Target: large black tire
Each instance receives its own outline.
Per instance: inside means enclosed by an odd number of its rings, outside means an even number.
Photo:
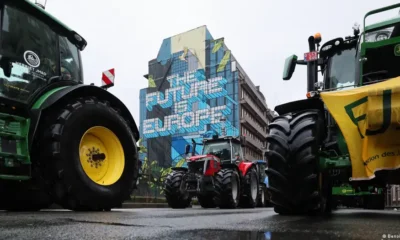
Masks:
[[[246,174],[244,178],[244,181],[242,185],[242,190],[244,194],[241,195],[240,204],[241,207],[246,208],[252,208],[256,207],[259,194],[259,181],[257,172],[255,167],[251,167]]]
[[[199,203],[202,208],[215,208],[216,206],[214,196],[210,194],[206,194],[208,195],[198,195],[197,198]]]
[[[67,209],[79,211],[98,211],[109,210],[113,208],[121,207],[123,202],[129,198],[135,186],[138,175],[138,154],[135,140],[126,120],[120,115],[118,110],[113,108],[107,101],[101,101],[94,97],[86,97],[88,98],[70,99],[70,102],[58,105],[59,109],[53,109],[52,114],[47,115],[42,122],[40,134],[42,132],[40,139],[40,162],[47,188],[53,198],[55,203]],[[114,183],[106,185],[98,183],[90,179],[83,169],[80,157],[80,142],[87,130],[96,126],[105,127],[113,133],[122,146],[124,159],[125,160],[122,168],[122,174]],[[107,155],[103,156],[107,159]]]
[[[0,180],[0,210],[13,211],[38,211],[48,208],[52,203],[50,197],[44,192],[38,189],[34,189],[26,182],[9,181],[5,180]]]
[[[263,184],[261,184],[261,186],[259,194],[257,200],[257,207],[268,207],[269,203],[269,197],[266,186]]]
[[[265,190],[265,199],[266,199],[264,207],[272,207],[271,198],[270,194],[266,188]]]
[[[269,166],[266,170],[269,177],[269,191],[271,194],[271,203],[273,204],[275,212],[282,214],[306,214],[320,212],[324,212],[326,208],[324,197],[319,190],[319,184],[318,180],[319,172],[318,157],[320,143],[323,136],[323,119],[320,112],[316,110],[308,110],[294,113],[291,113],[275,118],[269,126],[270,130],[267,139],[267,154]]]
[[[226,209],[231,208],[229,209],[237,208],[239,203],[240,195],[240,178],[237,170],[231,169],[221,169],[217,174],[215,181],[216,195],[215,200],[218,207],[222,209]]]
[[[164,191],[167,202],[170,208],[179,209],[190,207],[191,199],[186,189],[186,188],[184,180],[184,173],[179,171],[172,171],[166,178],[164,185]]]

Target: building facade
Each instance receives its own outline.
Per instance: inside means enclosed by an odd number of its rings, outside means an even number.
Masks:
[[[189,31],[163,40],[157,58],[150,61],[148,72],[145,76],[148,82],[148,88],[140,90],[140,121],[141,143],[148,151],[139,155],[141,160],[156,160],[161,167],[167,168],[184,162],[184,152],[186,144],[191,144],[192,139],[200,143],[204,135],[212,132],[223,133],[232,136],[246,135],[247,144],[244,151],[245,157],[250,160],[255,159],[264,159],[263,154],[266,145],[267,127],[273,116],[259,87],[255,86],[225,44],[223,38],[214,39],[205,25]],[[196,148],[196,154],[201,153],[201,145]]]

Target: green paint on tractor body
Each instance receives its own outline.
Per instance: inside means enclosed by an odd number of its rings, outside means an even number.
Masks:
[[[28,147],[28,136],[30,121],[30,119],[20,117],[2,113],[0,113],[0,166],[2,166],[2,171],[0,171],[0,179],[4,179],[25,180],[30,178],[30,157]],[[20,169],[22,170],[21,174],[14,173],[13,169]]]
[[[400,37],[394,37],[379,41],[373,42],[365,42],[366,35],[371,34],[377,34],[380,30],[388,28],[400,23],[400,16],[394,18],[364,27],[364,32],[359,36],[359,30],[355,30],[355,35],[352,37],[346,37],[346,39],[338,38],[330,40],[321,46],[321,51],[313,50],[319,53],[319,58],[314,60],[310,60],[309,63],[305,60],[298,60],[297,55],[292,55],[285,60],[283,75],[283,80],[289,80],[292,76],[296,65],[306,65],[311,62],[315,62],[315,69],[319,66],[323,78],[320,87],[313,87],[313,89],[322,89],[322,91],[336,91],[342,88],[352,88],[363,84],[362,73],[361,71],[359,80],[349,78],[347,79],[334,79],[333,76],[338,73],[334,65],[339,65],[338,63],[344,61],[344,63],[354,67],[351,73],[347,75],[355,74],[357,69],[362,71],[362,64],[358,65],[350,62],[355,60],[356,52],[359,51],[359,58],[365,57],[368,49],[375,49],[389,45],[397,44],[398,48],[398,53],[396,53],[396,47],[394,47],[394,54],[400,55]],[[334,129],[336,138],[335,141],[335,149],[321,149],[320,169],[324,169],[341,168],[346,166],[351,168],[351,163],[347,145],[342,133],[335,123],[334,119],[331,119],[330,128]],[[365,15],[365,18],[370,15],[400,7],[400,3],[372,11]],[[318,78],[317,71],[313,72],[313,68],[308,74],[311,79],[318,83]],[[313,41],[319,46],[318,39],[312,37]],[[345,86],[338,86],[345,81],[349,81]],[[340,41],[340,46],[335,47],[337,41]],[[359,120],[360,116],[356,120],[354,116],[355,125]],[[364,39],[360,44],[359,42],[360,37]],[[350,116],[353,114],[350,107]]]
[[[339,196],[361,196],[370,195],[383,194],[384,192],[383,188],[379,188],[375,189],[378,191],[374,191],[374,188],[371,186],[368,187],[367,190],[363,191],[359,189],[357,189],[348,184],[343,184],[345,185],[333,187],[332,190],[332,195]]]
[[[1,113],[0,114],[0,165],[5,169],[0,172],[0,179],[13,180],[29,180],[31,177],[30,169],[31,165],[28,142],[28,136],[30,129],[31,120],[28,118],[24,118],[19,116]],[[67,87],[60,87],[49,91],[42,95],[35,103],[32,107],[32,109],[39,109],[44,102],[53,94]],[[21,169],[17,171],[13,171],[13,169]]]
[[[2,33],[2,47],[6,46],[10,42],[19,42],[15,37],[21,26],[17,24],[25,23],[22,28],[27,31],[31,31],[38,35],[47,34],[52,42],[44,42],[49,48],[58,49],[57,45],[75,54],[75,59],[66,59],[72,56],[67,54],[59,59],[57,52],[48,51],[45,55],[31,51],[35,43],[21,42],[21,48],[25,49],[23,53],[13,47],[0,49],[0,54],[5,56],[0,65],[2,69],[0,88],[2,106],[0,110],[0,179],[15,180],[27,180],[31,178],[31,159],[29,145],[29,134],[34,131],[38,124],[32,125],[31,111],[36,110],[40,112],[42,104],[51,96],[61,90],[72,86],[77,83],[83,83],[81,63],[79,50],[83,50],[87,43],[82,37],[50,14],[28,0],[18,1],[4,0],[0,5],[3,11],[0,21],[2,29],[10,29]],[[60,61],[77,61],[78,69],[72,69],[72,76],[80,78],[69,81],[61,74],[62,66],[53,63]],[[33,31],[39,25],[40,31]],[[51,65],[52,68],[44,68]],[[33,26],[28,24],[34,22]],[[11,65],[10,69],[6,65]],[[54,42],[58,43],[52,46]]]
[[[298,114],[308,116],[309,122],[303,126],[321,126],[323,132],[318,134],[322,141],[318,143],[318,154],[316,154],[318,169],[313,173],[322,176],[318,184],[322,194],[329,198],[327,192],[331,192],[336,199],[357,197],[361,199],[362,204],[357,206],[368,206],[373,205],[380,210],[384,203],[383,196],[386,184],[400,184],[399,174],[394,170],[388,173],[382,173],[373,180],[352,181],[352,162],[347,143],[340,128],[320,96],[320,92],[335,91],[360,87],[400,76],[400,72],[397,67],[400,60],[400,16],[373,24],[367,25],[365,20],[368,16],[397,8],[400,8],[400,3],[368,12],[364,18],[363,33],[358,26],[354,26],[354,35],[343,38],[339,37],[328,41],[321,45],[321,35],[317,34],[308,38],[309,51],[304,54],[304,59],[298,59],[297,55],[292,55],[285,60],[282,80],[290,80],[297,65],[307,65],[307,99],[276,106],[275,110],[280,115],[281,119],[294,117]],[[269,156],[276,162],[283,162],[283,160],[275,160],[282,150],[278,142],[286,133],[288,125],[277,117],[276,121],[272,122],[274,131],[267,141],[271,152]],[[391,119],[387,119],[381,129],[361,133],[357,122],[365,119],[366,115],[354,115],[358,106],[367,99],[360,99],[351,106],[347,106],[347,114],[358,128],[362,140],[364,134],[379,134]],[[385,118],[390,117],[390,108],[384,104],[390,102],[390,90],[383,93],[383,112]],[[277,205],[286,206],[286,210],[294,211],[296,204],[289,199],[285,200],[292,203],[290,205],[276,198]],[[279,180],[275,180],[271,174],[270,186],[279,192],[286,191],[279,186]],[[320,125],[315,124],[310,119],[315,110],[321,114],[318,118],[324,123]],[[272,169],[288,179],[293,177],[276,167]],[[297,131],[305,130],[288,120],[291,127],[298,127]],[[323,81],[317,81],[320,73]],[[311,155],[303,161],[310,161]],[[287,162],[300,161],[286,159]],[[286,143],[298,146],[302,144]],[[280,126],[280,130],[274,126]],[[295,193],[299,196],[303,193]],[[286,155],[291,156],[289,151]],[[304,181],[304,186],[308,184]],[[280,212],[284,210],[275,210]],[[287,193],[289,197],[291,193]]]
[[[0,97],[0,210],[36,211],[47,207],[54,203],[71,210],[103,211],[120,206],[130,195],[136,187],[138,175],[138,152],[136,143],[140,136],[136,123],[126,106],[116,96],[105,90],[114,84],[99,87],[92,84],[84,84],[81,52],[87,45],[85,39],[44,10],[28,0],[2,0],[0,4],[1,13],[0,24]],[[99,185],[100,181],[89,179],[82,164],[81,151],[87,151],[96,145],[93,141],[83,145],[70,143],[80,143],[86,131],[96,126],[105,126],[118,137],[124,154],[123,171],[119,179],[111,185]]]
[[[32,107],[32,109],[39,109],[46,100],[53,94],[65,88],[67,88],[67,86],[62,87],[56,88],[47,92],[40,97],[35,103]]]

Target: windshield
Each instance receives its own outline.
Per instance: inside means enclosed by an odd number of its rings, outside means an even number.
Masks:
[[[230,143],[225,141],[226,142],[214,142],[206,143],[203,148],[203,154],[211,154],[219,158],[220,158],[221,161],[227,160],[231,160],[231,147]]]
[[[65,38],[58,35],[46,24],[18,9],[6,5],[4,8],[1,25],[1,46],[0,53],[2,57],[0,63],[0,96],[23,102],[26,102],[32,94],[49,83],[49,78],[61,76],[67,80],[81,79],[80,74],[80,64],[78,49]]]
[[[355,71],[356,67],[355,48],[347,49],[335,54],[330,60],[329,66],[330,66],[328,74],[329,88],[339,88],[349,86],[353,86],[355,83]]]
[[[236,143],[231,142],[233,143],[232,144],[233,154],[235,158],[238,156],[241,158],[239,159],[243,159],[243,155],[242,153],[240,144]]]

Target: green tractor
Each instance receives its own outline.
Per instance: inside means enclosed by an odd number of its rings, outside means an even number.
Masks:
[[[365,16],[363,33],[356,25],[353,36],[332,39],[320,46],[321,34],[309,37],[309,52],[304,55],[304,60],[298,60],[297,56],[293,55],[286,59],[283,75],[284,80],[290,80],[296,65],[307,65],[307,90],[306,99],[279,105],[274,110],[280,114],[269,124],[269,135],[267,139],[267,146],[269,189],[275,212],[282,214],[306,214],[327,213],[347,196],[352,200],[361,199],[358,203],[349,204],[370,209],[381,209],[385,207],[384,195],[386,184],[400,184],[400,140],[399,136],[400,122],[400,67],[400,16],[374,24],[366,26],[365,20],[368,16],[400,7],[400,3],[368,12]],[[323,81],[318,81],[318,72],[322,73]]]
[[[119,206],[128,198],[135,187],[138,174],[138,151],[136,143],[139,138],[139,131],[133,118],[126,106],[116,97],[106,90],[111,84],[98,87],[93,84],[87,85],[83,84],[83,70],[80,52],[86,47],[87,43],[81,36],[57,20],[43,9],[27,0],[1,0],[0,80],[0,210],[19,211],[34,211],[46,208],[53,204],[59,205],[66,209],[78,211],[106,211]]]

